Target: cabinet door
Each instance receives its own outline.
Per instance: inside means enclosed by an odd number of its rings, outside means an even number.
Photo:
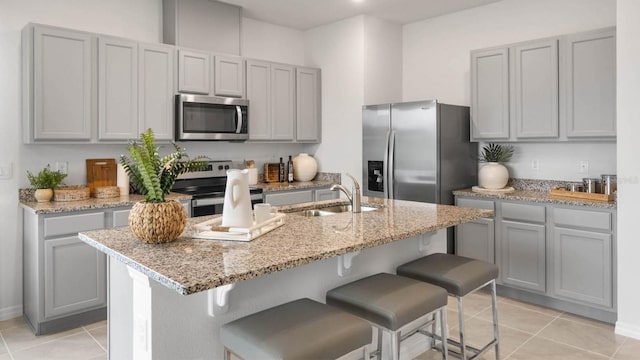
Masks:
[[[565,63],[564,82],[566,89],[565,112],[566,116],[567,136],[571,138],[596,137],[614,138],[616,134],[616,46],[615,29],[602,32],[572,35],[565,38],[563,42],[564,46]]]
[[[98,42],[98,110],[98,140],[113,140],[138,138],[138,124],[138,51],[136,42],[104,37],[99,37]]]
[[[508,139],[510,135],[509,124],[510,120],[509,107],[509,56],[507,47],[498,50],[477,51],[471,53],[471,134],[472,140],[491,139]]]
[[[244,85],[245,79],[244,74],[245,70],[244,65],[244,61],[241,57],[221,56],[215,56],[214,75],[214,94],[217,96],[244,97]]]
[[[479,219],[455,227],[456,240],[455,244],[456,248],[456,254],[458,255],[481,260],[491,263],[495,263],[494,224],[494,219]]]
[[[45,318],[51,318],[99,307],[106,306],[106,268],[105,255],[94,248],[79,240],[77,236],[44,240],[45,292],[44,302],[45,306]]]
[[[271,66],[271,106],[272,140],[294,140],[295,108],[295,68],[292,66],[273,64]]]
[[[270,64],[266,62],[251,60],[247,60],[246,64],[247,70],[247,98],[250,104],[250,109],[249,138],[252,140],[267,140],[271,139],[271,97]]]
[[[296,139],[299,141],[319,142],[321,131],[321,108],[320,101],[321,97],[320,76],[320,69],[298,68],[296,70]]]
[[[275,193],[268,193],[264,195],[265,202],[275,206],[288,205],[294,204],[314,201],[314,196],[312,190],[307,190],[303,191],[295,191]]]
[[[180,49],[178,53],[178,91],[186,93],[206,94],[207,96],[210,92],[210,67],[211,69],[210,56],[208,53],[202,52],[191,51]]]
[[[139,116],[140,132],[145,131],[149,128],[153,129],[155,138],[159,140],[172,140],[174,135],[175,77],[175,51],[174,47],[157,44],[139,44]]]
[[[314,201],[322,201],[326,200],[339,199],[340,195],[338,191],[334,191],[327,189],[316,189],[315,192]]]
[[[579,230],[561,228],[555,227],[553,241],[553,281],[554,295],[592,304],[608,307],[612,307],[612,238],[610,234],[597,233]]]
[[[545,271],[545,225],[531,224],[503,220],[501,223],[500,250],[500,262],[499,266],[501,279],[504,284],[522,288],[541,292],[545,292],[546,288]]]
[[[94,38],[89,34],[59,29],[36,26],[34,30],[33,49],[33,140],[91,140],[91,126],[93,115],[93,106],[92,92],[96,81],[95,71],[93,66],[95,57]]]
[[[557,39],[547,40],[528,43],[513,47],[514,57],[514,88],[513,95],[515,112],[514,117],[516,124],[516,138],[553,138],[558,137],[558,119],[559,115],[558,104],[558,43]]]

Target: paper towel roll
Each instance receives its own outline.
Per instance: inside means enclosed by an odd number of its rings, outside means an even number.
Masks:
[[[117,185],[120,191],[120,195],[122,196],[130,194],[129,193],[129,177],[127,173],[123,167],[122,164],[118,164],[117,167]]]

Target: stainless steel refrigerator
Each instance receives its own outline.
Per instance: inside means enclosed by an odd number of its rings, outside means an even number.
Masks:
[[[435,100],[363,106],[363,195],[442,204],[453,204],[452,190],[467,188],[477,184],[477,143],[470,143],[470,130],[469,107],[444,104],[439,103]],[[453,246],[451,234],[448,248]]]

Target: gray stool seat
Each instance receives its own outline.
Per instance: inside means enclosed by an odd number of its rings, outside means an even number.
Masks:
[[[369,321],[394,331],[410,322],[447,304],[447,291],[440,287],[407,278],[384,273],[379,273],[331,290],[325,295],[327,304],[341,308]]]
[[[448,298],[446,290],[440,287],[405,277],[384,273],[379,273],[344,285],[330,290],[326,295],[326,304],[338,307],[370,322],[378,331],[378,341],[377,352],[380,359],[382,352],[382,331],[390,333],[390,347],[391,359],[395,360],[399,359],[400,349],[400,343],[403,339],[418,331],[430,336],[432,340],[431,345],[435,346],[436,313],[440,315],[441,334],[446,334],[446,307]],[[442,345],[443,359],[447,359],[447,343],[443,340]],[[430,334],[422,329],[430,325],[432,329]],[[405,325],[411,324],[415,329],[402,329]],[[405,334],[409,330],[414,331]]]
[[[366,321],[339,309],[308,299],[300,299],[271,308],[236,320],[224,325],[221,330],[221,338],[225,348],[246,359],[335,359],[367,345],[372,341],[371,327]]]
[[[478,260],[455,255],[436,253],[418,259],[402,265],[397,268],[397,274],[426,282],[443,287],[451,294],[458,296],[463,296],[476,289],[497,278],[498,274],[498,267],[493,264]]]

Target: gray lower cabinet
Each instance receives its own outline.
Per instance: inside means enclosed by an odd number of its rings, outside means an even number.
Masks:
[[[517,201],[455,196],[456,205],[476,208],[495,209],[495,219],[482,219],[456,226],[456,253],[463,256],[493,262],[493,254],[500,271],[498,281],[504,295],[609,322],[616,320],[616,279],[615,275],[616,231],[616,211],[611,209]]]
[[[545,232],[545,225],[533,224],[502,220],[500,225],[501,233],[499,248],[500,258],[498,263],[500,270],[500,274],[501,282],[508,285],[535,291],[546,292],[545,268],[546,264],[545,249],[546,251]]]
[[[338,192],[328,190],[328,188],[317,188],[315,189],[310,189],[286,191],[273,191],[264,193],[264,202],[276,206],[280,206],[296,204],[300,203],[336,199],[340,198]]]

